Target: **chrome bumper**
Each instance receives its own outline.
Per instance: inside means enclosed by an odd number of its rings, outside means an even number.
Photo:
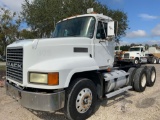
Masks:
[[[65,91],[61,91],[56,93],[44,93],[30,92],[21,90],[13,86],[6,82],[6,93],[15,99],[24,107],[35,110],[46,111],[55,111],[60,109],[64,107],[65,97]]]
[[[123,58],[122,61],[133,62],[134,62],[134,59],[129,59]]]

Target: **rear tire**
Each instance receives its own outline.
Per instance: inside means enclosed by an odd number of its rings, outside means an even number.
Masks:
[[[160,59],[158,57],[157,60],[157,64],[160,64]]]
[[[147,86],[152,87],[154,84],[156,80],[156,71],[154,66],[148,66],[147,69]]]
[[[152,60],[152,64],[156,64],[157,62],[156,58],[153,57]]]
[[[146,87],[147,79],[146,72],[144,68],[138,68],[136,71],[135,75],[134,76],[134,87],[135,91],[139,92],[143,92],[144,91]]]
[[[95,84],[90,80],[85,78],[83,79],[76,79],[66,91],[66,97],[65,108],[65,113],[68,118],[72,120],[82,120],[86,119],[91,116],[94,112],[96,105],[97,97]]]
[[[133,88],[134,86],[133,85],[135,72],[136,72],[136,68],[135,67],[131,67],[128,71],[129,75],[128,80],[128,85],[132,86]]]

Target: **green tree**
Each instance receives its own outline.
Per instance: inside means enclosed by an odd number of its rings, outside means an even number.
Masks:
[[[55,23],[54,19],[56,22],[61,19],[62,19],[62,9],[63,5],[61,0],[35,0],[31,3],[30,4],[28,0],[25,0],[25,2],[22,6],[23,9],[22,14],[23,17],[25,22],[27,22],[28,26],[30,26],[33,31],[37,31],[37,33],[40,33],[35,36],[37,37],[43,37],[50,36],[51,31],[53,31]]]
[[[59,22],[58,21],[68,17],[80,14],[85,14],[87,9],[93,7],[96,12],[98,13],[102,13],[105,15],[109,16],[119,23],[118,37],[116,38],[119,40],[121,36],[125,35],[125,31],[128,27],[128,21],[126,13],[122,12],[124,11],[116,10],[112,10],[107,7],[96,0],[35,0],[30,3],[29,0],[25,0],[23,4],[22,5],[22,13],[21,11],[24,20],[31,28],[33,31],[37,31],[37,33],[40,33],[35,37],[49,37],[55,26],[55,22]]]
[[[19,35],[19,39],[34,39],[37,33],[36,31],[32,31],[24,29],[20,31]]]
[[[121,50],[124,51],[128,51],[130,47],[130,45],[123,45],[125,46],[121,46]]]
[[[135,43],[131,43],[130,47],[131,46],[132,47],[137,45]]]
[[[158,45],[157,44],[153,44],[152,47],[154,47],[158,48]]]
[[[148,44],[145,44],[145,49],[148,50],[149,46]]]
[[[20,18],[17,18],[16,15],[15,11],[14,13],[13,13],[8,10],[4,9],[5,8],[0,8],[0,41],[1,51],[2,49],[1,53],[2,51],[4,56],[5,54],[6,46],[16,40],[19,36],[19,34],[18,30],[21,22]]]

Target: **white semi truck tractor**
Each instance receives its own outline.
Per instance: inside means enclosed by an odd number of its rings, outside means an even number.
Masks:
[[[130,89],[134,88],[135,91],[139,92],[143,92],[147,86],[153,86],[156,79],[156,69],[152,66],[148,67],[146,66],[140,67],[123,64],[121,65],[113,66],[114,60],[115,36],[115,24],[116,22],[111,18],[102,14],[88,13],[90,14],[79,15],[64,19],[58,22],[57,24],[52,38],[20,40],[13,43],[7,46],[7,60],[6,64],[7,68],[6,73],[7,73],[6,80],[6,93],[17,100],[23,107],[40,111],[55,111],[60,109],[64,109],[66,116],[72,120],[81,120],[86,119],[94,113],[96,104],[98,99],[102,99],[110,98]]]
[[[147,59],[145,55],[145,47],[143,46],[133,46],[128,50],[130,51],[125,52],[123,56],[122,57],[123,60],[125,61],[129,61],[133,63],[133,64],[146,63],[147,63]],[[156,63],[156,58],[155,61]]]

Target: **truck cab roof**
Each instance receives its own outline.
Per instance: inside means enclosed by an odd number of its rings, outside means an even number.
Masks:
[[[93,14],[89,14],[77,15],[66,18],[61,21],[64,21],[69,19],[78,18],[76,17],[81,17],[92,16],[96,18],[97,19],[103,19],[109,21],[113,21],[111,17],[106,16],[102,14],[98,14],[94,13]],[[61,22],[60,20],[58,23]]]
[[[136,47],[141,48],[143,47],[144,49],[144,46],[133,46],[130,48],[138,48]]]

